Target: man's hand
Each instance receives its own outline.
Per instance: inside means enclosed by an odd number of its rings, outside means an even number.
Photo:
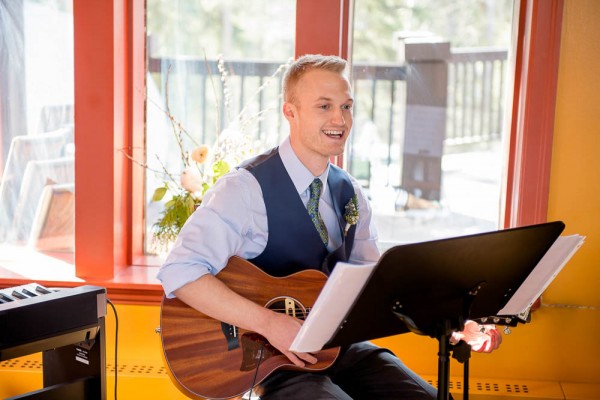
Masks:
[[[480,325],[473,321],[466,321],[464,330],[461,332],[454,332],[452,336],[452,340],[455,341],[463,340],[470,345],[473,351],[478,352],[490,353],[499,347],[502,341],[501,333],[496,329],[495,325]]]
[[[316,357],[309,353],[296,353],[288,351],[302,324],[302,321],[284,314],[275,312],[259,305],[241,296],[232,290],[215,276],[207,274],[194,281],[187,284],[175,291],[176,296],[187,304],[214,319],[251,331],[256,332],[265,337],[269,343],[280,351],[296,365],[302,367],[307,363],[313,364],[317,362]]]
[[[275,312],[271,312],[272,314],[265,329],[262,333],[272,345],[280,351],[291,361],[296,365],[303,368],[307,362],[313,364],[317,362],[317,358],[310,353],[295,353],[288,350],[302,325],[302,321],[284,314]]]

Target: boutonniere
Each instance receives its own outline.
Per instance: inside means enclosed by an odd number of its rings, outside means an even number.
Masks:
[[[345,207],[344,219],[346,223],[344,231],[344,235],[345,237],[351,226],[356,224],[359,218],[358,201],[356,193],[348,202]]]

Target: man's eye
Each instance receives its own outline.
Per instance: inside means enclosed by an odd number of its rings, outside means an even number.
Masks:
[[[330,105],[326,104],[322,104],[324,105],[321,105],[318,107],[324,110],[326,110],[330,108]]]
[[[351,105],[345,105],[341,107],[343,108],[341,109],[348,110],[352,110],[353,106]]]

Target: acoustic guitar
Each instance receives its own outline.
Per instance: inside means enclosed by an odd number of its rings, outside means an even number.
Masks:
[[[303,368],[295,366],[291,361],[266,341],[261,335],[218,321],[199,312],[176,298],[164,298],[162,302],[160,328],[164,357],[171,379],[181,392],[192,398],[224,399],[239,398],[278,369],[305,371],[321,371],[331,366],[339,354],[339,348],[327,349],[315,354],[319,361],[315,364],[307,364]],[[316,270],[306,270],[282,278],[272,277],[242,258],[232,257],[225,268],[217,275],[227,286],[242,296],[262,306],[302,319],[306,317],[327,279],[326,275]]]

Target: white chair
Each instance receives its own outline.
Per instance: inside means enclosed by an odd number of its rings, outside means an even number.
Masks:
[[[11,228],[8,234],[8,240],[17,243],[25,243],[29,240],[40,201],[43,197],[45,188],[52,187],[57,184],[72,184],[74,181],[74,159],[70,157],[47,160],[35,160],[28,162],[24,173],[22,182],[17,201],[15,205],[15,210]]]
[[[14,219],[16,218],[17,204],[20,200],[22,186],[28,164],[34,162],[64,158],[68,152],[68,148],[72,143],[73,132],[72,128],[64,128],[42,134],[17,136],[12,139],[8,154],[7,161],[0,182],[0,242],[7,240],[10,232],[14,230]],[[34,174],[34,170],[40,171],[42,165],[32,166],[30,174]],[[36,197],[33,208],[37,206],[38,199]],[[42,193],[40,188],[38,195]]]

